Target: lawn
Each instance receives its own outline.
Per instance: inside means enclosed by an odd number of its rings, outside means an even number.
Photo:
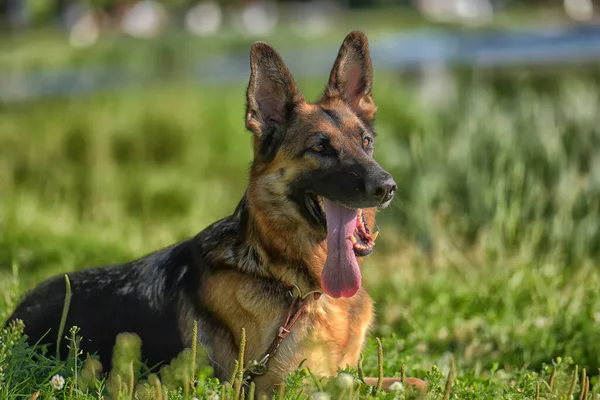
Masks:
[[[573,67],[534,73],[524,70],[496,72],[454,71],[447,97],[437,101],[423,94],[412,77],[376,71],[375,97],[378,107],[376,158],[399,182],[398,199],[378,217],[381,234],[376,251],[363,265],[364,284],[376,302],[377,322],[364,353],[363,373],[373,376],[379,372],[377,338],[381,338],[383,351],[381,366],[386,376],[415,376],[428,380],[428,398],[481,399],[552,399],[583,398],[581,382],[591,382],[589,398],[599,397],[598,378],[600,363],[600,185],[600,71],[596,68]],[[251,154],[249,133],[243,130],[244,85],[205,87],[175,81],[133,90],[70,98],[53,98],[0,106],[0,320],[5,321],[24,292],[49,276],[99,264],[127,261],[197,233],[213,221],[231,213],[244,191]],[[121,337],[112,376],[96,379],[97,365],[83,355],[60,361],[47,354],[36,358],[15,327],[0,334],[0,399],[58,399],[95,399],[106,393],[128,398],[134,385],[137,398],[187,398],[234,398],[234,389],[213,380],[201,354],[194,367],[188,351],[157,375],[148,375],[135,359],[140,345],[133,337]],[[416,398],[408,389],[384,395],[359,383],[358,366],[350,366],[347,375],[319,381],[302,367],[288,379],[284,398],[328,398],[315,392],[328,392],[332,398]],[[325,82],[299,81],[308,98],[314,98]],[[76,348],[75,333],[66,328],[65,337]]]

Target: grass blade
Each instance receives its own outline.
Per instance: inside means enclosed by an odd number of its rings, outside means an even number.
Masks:
[[[376,393],[379,393],[381,391],[383,383],[383,377],[384,373],[383,369],[383,347],[380,338],[376,338],[377,345],[378,349],[378,378],[376,388]]]
[[[71,288],[70,281],[67,274],[65,274],[65,286],[66,290],[65,299],[58,332],[56,346],[56,358],[60,360],[60,346],[62,337],[66,323],[68,311],[70,307],[71,297],[72,293],[71,292]]]

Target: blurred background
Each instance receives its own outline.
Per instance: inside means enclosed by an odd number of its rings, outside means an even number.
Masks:
[[[590,0],[413,0],[268,1],[0,0],[0,282],[0,316],[6,316],[24,290],[52,275],[84,267],[129,260],[195,234],[215,220],[230,214],[244,192],[251,155],[250,136],[244,129],[244,93],[249,73],[248,56],[251,43],[261,39],[278,48],[307,98],[316,98],[324,86],[342,39],[352,29],[363,29],[369,37],[375,74],[374,97],[378,107],[376,159],[393,174],[400,188],[396,201],[378,217],[381,233],[376,252],[364,266],[365,284],[378,304],[377,334],[396,337],[396,352],[415,368],[454,354],[459,364],[476,368],[500,364],[536,367],[558,355],[570,354],[592,370],[600,365],[600,276],[596,267],[600,253],[600,4]]]

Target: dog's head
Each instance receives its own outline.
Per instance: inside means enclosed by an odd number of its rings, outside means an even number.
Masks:
[[[357,258],[371,254],[375,240],[371,232],[375,208],[385,208],[392,200],[396,187],[394,180],[373,158],[375,134],[373,128],[376,109],[372,96],[372,73],[367,38],[362,32],[354,31],[345,38],[331,72],[328,84],[321,98],[316,103],[307,103],[297,88],[290,72],[277,52],[265,43],[254,43],[250,55],[251,73],[247,94],[246,126],[254,135],[254,159],[251,171],[250,201],[262,206],[271,205],[264,211],[278,216],[273,220],[292,221],[306,233],[327,241],[327,256],[322,275],[322,287],[331,297],[351,297],[360,289],[361,277]]]

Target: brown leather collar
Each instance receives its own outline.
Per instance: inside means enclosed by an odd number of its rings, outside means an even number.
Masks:
[[[290,333],[293,327],[305,311],[308,304],[308,300],[312,294],[314,300],[317,300],[321,297],[322,293],[318,291],[313,291],[303,295],[298,287],[295,284],[289,292],[293,297],[286,319],[283,325],[279,327],[278,332],[265,354],[260,361],[254,361],[249,364],[245,374],[249,379],[263,375],[268,371],[268,363],[276,354],[280,346]],[[298,296],[294,295],[297,290]]]

